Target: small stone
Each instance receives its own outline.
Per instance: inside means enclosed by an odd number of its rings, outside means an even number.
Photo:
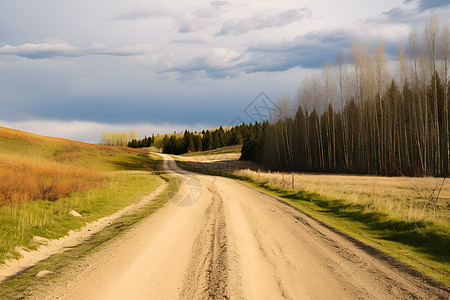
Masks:
[[[72,210],[68,213],[72,216],[75,217],[81,217],[83,216],[74,210]]]
[[[36,275],[36,277],[43,277],[47,275],[53,274],[54,272],[47,270],[43,270],[39,272]]]
[[[34,236],[33,239],[34,242],[38,244],[47,244],[51,241],[49,239],[38,236]]]

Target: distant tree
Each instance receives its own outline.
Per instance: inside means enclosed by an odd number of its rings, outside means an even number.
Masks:
[[[130,130],[129,135],[130,140],[135,139],[137,139],[138,135],[138,134],[137,130]]]
[[[203,151],[207,151],[212,149],[213,140],[211,132],[208,130],[203,134],[202,145],[202,149]]]
[[[110,133],[104,132],[103,131],[102,138],[102,143],[105,145],[112,145],[112,135]]]

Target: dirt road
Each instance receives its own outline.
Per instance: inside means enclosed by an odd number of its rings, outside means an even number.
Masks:
[[[46,298],[73,299],[353,299],[361,298],[367,299],[449,298],[448,293],[433,287],[387,263],[368,254],[353,242],[325,227],[301,212],[272,198],[231,179],[194,174],[179,169],[170,157],[165,156],[164,166],[182,180],[178,194],[162,208],[104,249],[88,257],[63,282],[52,287],[46,293]]]

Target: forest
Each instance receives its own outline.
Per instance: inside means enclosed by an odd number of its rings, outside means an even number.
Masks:
[[[354,41],[349,55],[340,54],[335,65],[326,64],[321,72],[304,81],[298,92],[294,108],[288,95],[278,101],[281,112],[264,131],[262,152],[256,156],[270,169],[283,170],[356,173],[383,175],[438,176],[449,176],[449,125],[450,121],[449,108],[449,77],[448,73],[449,61],[449,31],[446,25],[440,27],[436,16],[432,16],[427,20],[422,36],[412,29],[407,47],[399,43],[396,57],[388,58],[384,44],[381,40],[372,48],[364,41]]]

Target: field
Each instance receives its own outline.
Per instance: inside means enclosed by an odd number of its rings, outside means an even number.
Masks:
[[[147,152],[128,148],[96,145],[56,138],[46,137],[1,127],[0,128],[0,263],[8,258],[20,256],[15,247],[36,248],[33,237],[56,238],[62,237],[70,230],[74,230],[89,222],[112,213],[136,201],[141,197],[148,194],[159,186],[162,180],[154,174],[160,167],[160,158],[150,157]],[[72,209],[82,214],[82,218],[75,218],[68,215]]]
[[[431,221],[446,224],[450,222],[450,180],[441,178],[425,177],[427,178],[365,176],[294,173],[264,172],[246,169],[233,172],[234,175],[247,177],[259,184],[293,190],[301,190],[322,195],[329,198],[344,199],[350,203],[361,205],[366,209],[380,212],[408,221]]]

